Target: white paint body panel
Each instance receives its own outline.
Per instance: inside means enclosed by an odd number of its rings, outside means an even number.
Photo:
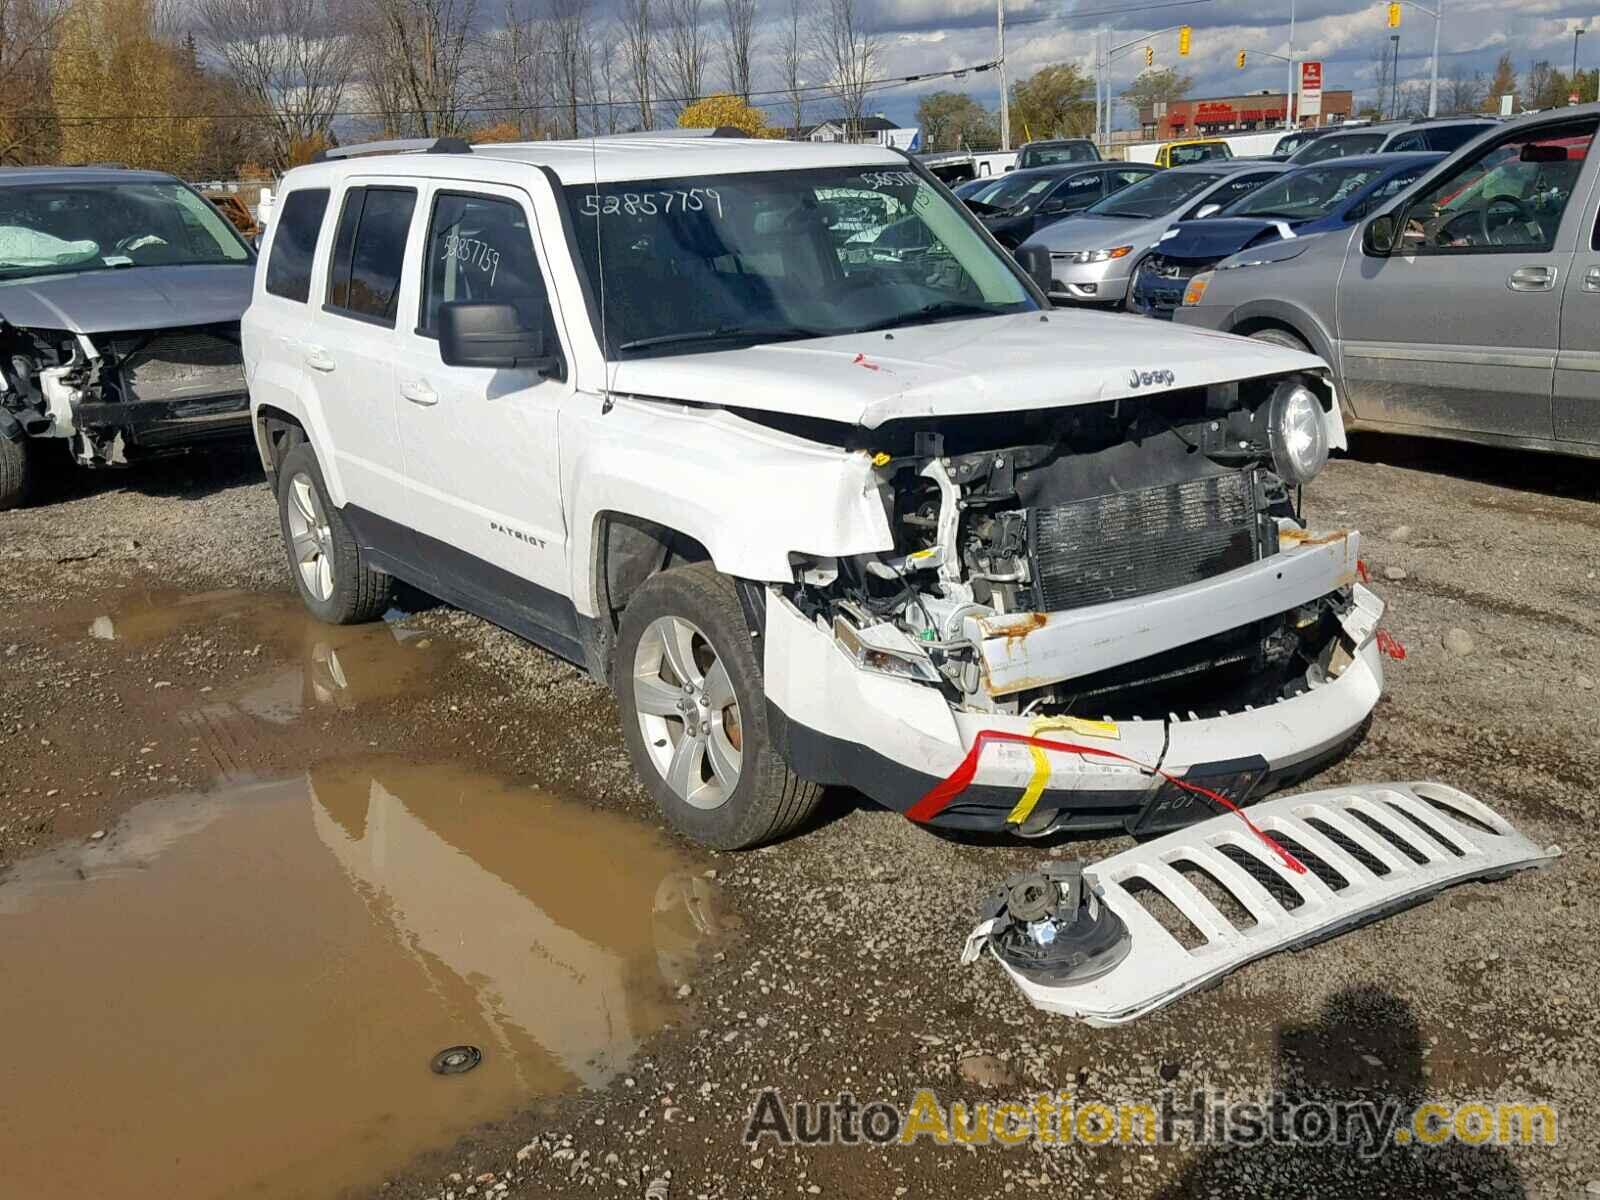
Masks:
[[[1000,964],[1032,1006],[1102,1026],[1121,1024],[1166,1006],[1243,965],[1277,951],[1309,943],[1420,900],[1454,884],[1545,864],[1561,854],[1559,847],[1539,848],[1483,803],[1438,782],[1359,785],[1278,798],[1250,806],[1246,811],[1262,830],[1286,834],[1336,870],[1348,885],[1333,891],[1313,872],[1294,874],[1233,813],[1218,816],[1135,847],[1085,869],[1085,876],[1101,901],[1125,922],[1133,942],[1128,957],[1104,976],[1081,985],[1038,985]],[[1204,934],[1205,943],[1188,950],[1123,886],[1137,878],[1155,887]],[[1248,909],[1257,924],[1242,931],[1169,864],[1186,859],[1209,872]],[[1218,847],[1238,846],[1278,875],[1304,898],[1299,908],[1287,909]],[[1387,875],[1374,874],[1306,820],[1325,821],[1388,868]],[[1357,811],[1382,824],[1427,859],[1419,864],[1355,816]],[[968,937],[962,961],[974,962],[984,949],[991,922],[984,922]],[[1432,827],[1462,853],[1454,855],[1415,823]]]

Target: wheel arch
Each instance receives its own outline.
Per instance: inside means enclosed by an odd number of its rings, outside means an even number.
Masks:
[[[1271,328],[1280,329],[1299,338],[1328,366],[1347,425],[1353,421],[1354,414],[1347,397],[1334,338],[1314,314],[1302,306],[1279,300],[1264,299],[1245,303],[1235,309],[1226,328],[1228,332],[1246,336]]]

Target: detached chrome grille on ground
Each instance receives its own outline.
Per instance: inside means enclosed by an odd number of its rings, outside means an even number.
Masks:
[[[1125,924],[1132,943],[1125,959],[1091,982],[1053,985],[1028,978],[1001,964],[1033,1006],[1101,1025],[1119,1024],[1158,1009],[1264,955],[1313,943],[1422,901],[1454,883],[1501,877],[1517,870],[1546,864],[1561,854],[1559,847],[1540,848],[1483,803],[1442,783],[1420,782],[1360,785],[1277,798],[1245,809],[1254,823],[1308,869],[1295,874],[1234,813],[1217,816],[1137,846],[1083,870],[1097,899]],[[962,961],[975,961],[987,941],[993,922],[985,921],[969,934]]]
[[[1251,469],[1030,510],[1029,535],[1038,611],[1054,612],[1126,599],[1202,580],[1258,560],[1261,550],[1255,469]]]

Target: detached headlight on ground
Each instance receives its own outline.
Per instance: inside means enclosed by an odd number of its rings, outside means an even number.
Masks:
[[[1198,305],[1202,300],[1214,274],[1211,270],[1194,275],[1185,290],[1182,301],[1183,306],[1191,306]]]
[[[1290,382],[1280,386],[1271,403],[1269,413],[1269,440],[1276,473],[1288,484],[1299,485],[1308,482],[1321,470],[1329,456],[1329,441],[1320,401],[1316,394],[1302,384]]]
[[[1085,264],[1102,262],[1121,258],[1127,256],[1133,249],[1133,245],[1123,245],[1115,247],[1093,250],[1081,250],[1068,253],[1062,256],[1068,261],[1078,264]]]

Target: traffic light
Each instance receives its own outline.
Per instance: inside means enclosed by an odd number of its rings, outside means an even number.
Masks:
[[[1245,68],[1246,64],[1246,51],[1241,49],[1238,53],[1236,62],[1237,68],[1241,70]]]
[[[1190,53],[1192,32],[1191,27],[1184,25],[1179,28],[1178,35],[1178,55],[1187,57]]]
[[[1149,67],[1153,66],[1154,54],[1153,47],[1147,46],[1145,49],[1145,56],[1146,66]]]
[[[1400,3],[1396,2],[1390,2],[1387,7],[1387,25],[1391,28],[1399,28],[1401,24],[1402,7]]]

